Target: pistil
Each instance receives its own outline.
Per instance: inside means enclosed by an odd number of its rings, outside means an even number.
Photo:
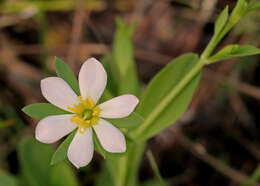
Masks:
[[[78,105],[74,105],[73,107],[68,106],[68,109],[75,113],[70,119],[71,121],[76,123],[78,125],[78,129],[81,134],[83,134],[87,128],[92,127],[90,126],[95,125],[98,123],[99,119],[99,115],[101,111],[101,109],[94,104],[93,100],[89,97],[85,100],[84,101],[80,95],[79,98],[80,103]]]

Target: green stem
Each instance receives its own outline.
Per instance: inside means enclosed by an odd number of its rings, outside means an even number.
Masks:
[[[118,175],[118,179],[116,183],[116,186],[122,186],[126,184],[123,184],[127,181],[125,181],[126,177],[127,169],[126,170],[127,164],[127,159],[128,161],[127,157],[122,157],[120,158],[119,159],[119,166]]]
[[[237,5],[236,5],[235,9],[232,13],[228,22],[225,26],[223,30],[218,35],[214,35],[205,49],[201,55],[199,60],[192,70],[188,73],[186,75],[177,85],[166,97],[156,108],[150,115],[151,117],[144,121],[144,122],[140,127],[135,130],[131,132],[132,137],[138,141],[142,141],[138,144],[142,144],[142,148],[139,149],[141,153],[144,149],[145,145],[145,141],[141,138],[143,133],[149,126],[158,116],[168,105],[172,99],[174,99],[193,78],[200,72],[204,65],[208,64],[208,59],[218,44],[231,29],[239,20],[243,16],[241,16],[243,12],[241,13],[240,9],[244,8],[243,0],[239,0]],[[143,155],[139,153],[128,153],[124,160],[128,163],[127,164],[123,163],[120,169],[126,170],[122,176],[125,176],[125,178],[120,178],[119,186],[131,186],[136,184],[128,183],[136,179],[137,171],[137,167],[131,171],[129,169],[129,163],[133,165],[138,162],[130,162],[134,159],[139,159]],[[136,144],[132,144],[131,151],[135,151]],[[134,175],[129,178],[128,176],[130,172]]]
[[[127,151],[128,151],[126,155],[118,158],[119,157],[109,157],[111,158],[107,160],[112,162],[108,163],[108,165],[110,169],[112,177],[114,181],[113,185],[118,186],[137,186],[137,181],[138,176],[137,176],[141,159],[145,148],[145,143],[141,143],[135,144],[137,143],[130,142],[127,146]]]
[[[212,53],[216,47],[223,38],[231,29],[234,25],[233,23],[229,22],[228,23],[224,28],[218,35],[214,35],[211,39],[209,43],[201,55],[202,60],[203,59],[207,59]]]

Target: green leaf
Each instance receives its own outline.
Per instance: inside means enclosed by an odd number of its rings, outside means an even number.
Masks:
[[[218,61],[232,58],[246,56],[260,54],[260,49],[257,48],[253,46],[249,45],[239,45],[235,44],[233,45],[229,45],[225,47],[218,52],[213,56],[208,59],[210,64]]]
[[[0,171],[0,186],[17,186],[18,184],[16,178],[10,174],[1,170]]]
[[[23,175],[28,186],[64,186],[64,182],[66,186],[78,186],[76,178],[73,172],[69,166],[63,162],[54,166],[50,166],[49,164],[53,151],[49,146],[41,143],[37,141],[31,137],[26,137],[19,145],[18,152],[18,156]]]
[[[63,110],[51,104],[47,103],[35,103],[37,104],[32,104],[27,106],[22,109],[22,111],[31,117],[38,119],[42,119],[48,116],[54,115],[71,114],[70,112]]]
[[[106,162],[105,162],[110,174],[113,179],[114,183],[113,185],[133,186],[137,186],[138,178],[138,172],[141,160],[142,160],[143,154],[145,147],[145,143],[128,143],[126,156],[123,156],[119,157],[111,156],[108,157]]]
[[[111,64],[109,64],[113,62],[113,60],[112,56],[113,55],[109,54],[105,56],[100,60],[107,73],[107,83],[106,88],[103,93],[101,97],[98,102],[98,103],[102,103],[108,100],[113,98],[114,97],[118,94],[117,91],[117,86],[115,80],[113,78],[113,72],[112,74],[113,69],[111,68]]]
[[[228,19],[228,6],[226,6],[226,7],[221,13],[217,19],[215,25],[214,29],[214,33],[215,35],[220,33],[224,27]]]
[[[134,46],[132,40],[133,33],[135,28],[134,24],[129,26],[121,19],[119,17],[116,21],[117,28],[116,31],[113,44],[112,61],[110,61],[111,68],[114,80],[118,86],[118,95],[122,94],[129,93],[137,95],[139,94],[140,88],[139,81],[137,75],[135,62],[134,57]]]
[[[120,128],[128,128],[130,129],[138,127],[144,120],[140,115],[134,112],[132,113],[127,117],[118,119],[105,119],[107,120],[117,127]]]
[[[166,101],[167,95],[169,95],[183,78],[194,67],[198,60],[198,55],[191,53],[180,56],[171,62],[155,76],[149,84],[147,88],[143,98],[140,102],[138,113],[144,117],[144,123],[139,127],[133,130],[132,134],[138,135],[138,140],[145,140],[155,135],[167,127],[175,122],[186,110],[190,102],[198,84],[200,79],[200,72],[182,89],[180,93],[175,96],[167,105],[162,111],[158,111],[157,107],[161,104],[159,103]],[[145,122],[146,124],[145,128],[144,126]]]
[[[106,55],[100,60],[107,73],[107,81],[106,90],[112,94],[113,95],[117,95],[117,90],[118,88],[116,82],[113,78],[114,74],[115,75],[114,73],[116,73],[112,67],[114,65],[110,64],[113,63],[113,58],[111,54],[108,54]]]
[[[238,0],[235,7],[232,12],[229,19],[229,27],[233,27],[247,12],[248,8],[248,1],[244,0]]]
[[[63,62],[64,61],[56,57],[55,58],[55,67],[57,75],[61,78],[68,83],[78,96],[79,95],[80,95],[79,85],[74,73],[72,71],[67,64]]]
[[[57,164],[58,163],[66,159],[67,159],[67,152],[70,144],[73,139],[73,137],[74,137],[77,130],[74,130],[59,146],[58,148],[53,155],[51,161],[51,165]]]
[[[29,137],[22,141],[18,149],[18,154],[21,165],[21,168],[23,173],[26,180],[30,186],[44,186],[49,185],[48,175],[49,167],[49,162],[51,154],[52,153],[48,146],[40,143],[33,139],[33,138]]]
[[[57,164],[50,169],[50,185],[53,186],[77,186],[79,185],[77,179],[75,175],[71,169],[67,164],[63,163],[58,163],[60,164]]]

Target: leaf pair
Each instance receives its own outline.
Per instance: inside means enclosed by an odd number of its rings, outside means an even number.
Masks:
[[[226,34],[227,31],[233,27],[233,25],[239,21],[239,19],[247,13],[260,7],[260,2],[256,3],[251,6],[248,5],[250,1],[240,0],[239,0],[235,8],[229,17],[228,8],[228,6],[224,9],[218,17],[214,26],[214,34],[213,39],[217,41]],[[250,45],[238,45],[234,44],[236,45],[229,45],[225,47],[218,52],[213,56],[208,59],[207,58],[208,63],[212,63],[217,62],[223,60],[239,57],[253,55],[260,54],[260,49]]]

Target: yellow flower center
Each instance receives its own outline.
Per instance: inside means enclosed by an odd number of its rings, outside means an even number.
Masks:
[[[81,134],[83,134],[87,128],[88,128],[93,125],[95,125],[98,123],[99,119],[99,115],[101,111],[101,109],[94,104],[93,100],[89,97],[85,100],[84,101],[80,95],[78,98],[80,102],[78,105],[74,105],[73,107],[69,106],[67,108],[74,113],[76,114],[69,119],[73,122],[74,122],[78,125],[78,129]]]

